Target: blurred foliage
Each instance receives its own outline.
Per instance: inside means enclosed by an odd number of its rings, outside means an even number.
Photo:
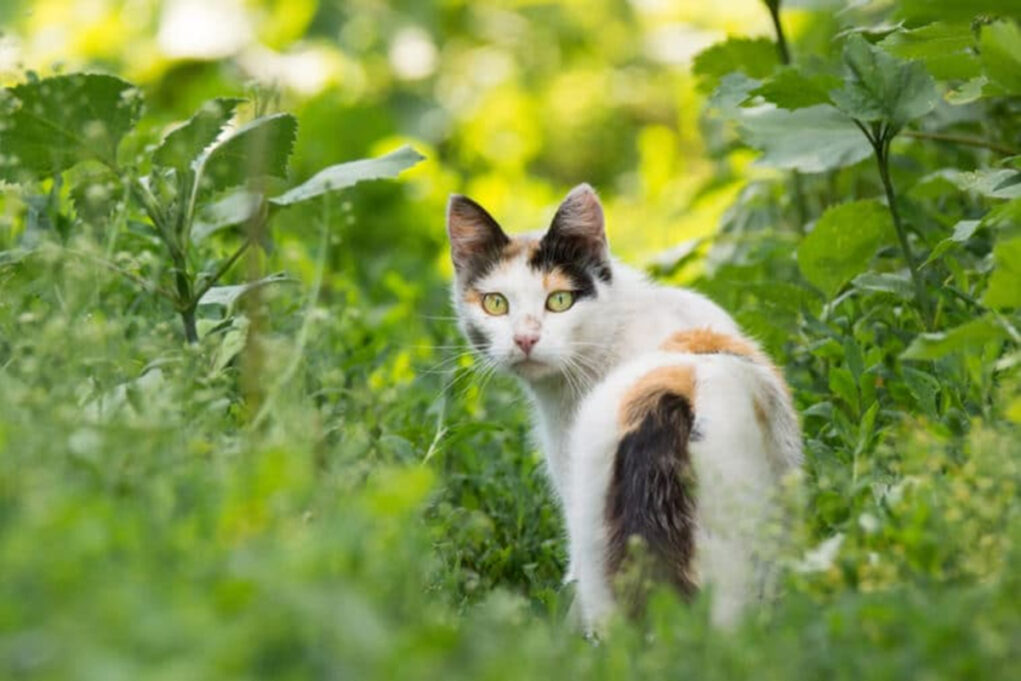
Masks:
[[[1021,491],[1019,307],[1021,303],[1021,32],[1014,0],[901,0],[696,3],[650,0],[441,2],[362,0],[9,0],[0,6],[0,84],[23,93],[56,74],[103,72],[139,85],[123,136],[27,157],[33,177],[0,187],[0,671],[4,678],[540,678],[555,673],[588,678],[1012,678],[1021,663]],[[517,230],[542,228],[566,187],[587,179],[605,199],[614,251],[666,280],[697,287],[731,310],[785,368],[804,418],[806,475],[789,497],[801,520],[779,597],[730,634],[708,627],[707,594],[688,606],[664,591],[639,623],[617,622],[608,642],[594,647],[565,624],[572,594],[560,585],[564,564],[562,529],[528,433],[527,413],[511,380],[478,375],[450,317],[442,214],[449,191],[471,193]],[[393,182],[366,183],[279,210],[271,237],[222,276],[237,288],[284,271],[301,285],[260,288],[240,304],[198,306],[196,344],[186,344],[170,303],[135,285],[168,274],[143,214],[92,157],[123,168],[189,167],[186,121],[213,97],[237,107],[236,123],[292,113],[299,126],[287,180],[271,180],[266,195],[278,195],[329,166],[411,144],[428,158]],[[227,208],[213,201],[195,217],[204,234],[191,266],[211,267],[233,253],[239,233],[216,227]],[[2,129],[4,161],[26,138]],[[786,36],[781,50],[770,9]]]

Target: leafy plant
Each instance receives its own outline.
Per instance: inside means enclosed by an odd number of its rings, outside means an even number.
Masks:
[[[124,165],[119,159],[119,145],[139,121],[143,96],[132,84],[108,75],[81,73],[31,80],[0,92],[0,179],[26,185],[53,177],[50,211],[59,216],[58,202],[63,174],[81,164],[90,165],[70,189],[78,220],[100,222],[114,231],[116,200],[125,197],[143,212],[146,221],[130,223],[159,239],[167,266],[146,278],[95,256],[88,256],[123,274],[142,289],[167,299],[180,316],[188,343],[197,342],[196,309],[203,304],[231,305],[242,294],[262,286],[288,281],[287,276],[272,275],[238,286],[216,286],[252,244],[270,245],[269,225],[279,209],[341,190],[363,180],[393,177],[423,158],[408,146],[380,158],[343,163],[324,169],[304,183],[271,197],[271,178],[285,179],[298,126],[295,117],[284,113],[261,116],[231,129],[230,125],[244,99],[218,98],[206,102],[191,118],[165,136],[146,159]],[[240,243],[227,258],[200,266],[196,248],[209,235],[227,229],[240,234]]]

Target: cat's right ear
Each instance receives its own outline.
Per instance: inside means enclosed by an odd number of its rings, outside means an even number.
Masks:
[[[451,256],[456,272],[461,276],[470,276],[471,272],[481,269],[492,259],[498,257],[500,251],[511,242],[494,218],[483,208],[468,197],[454,194],[450,196],[447,208],[447,229],[451,245]]]

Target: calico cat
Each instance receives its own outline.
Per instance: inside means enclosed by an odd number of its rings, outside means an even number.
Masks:
[[[576,580],[578,604],[585,629],[596,632],[617,604],[628,610],[640,605],[641,593],[633,587],[652,577],[672,583],[685,596],[708,584],[713,591],[712,617],[718,624],[731,624],[762,589],[770,553],[764,524],[778,513],[776,491],[782,475],[801,464],[800,428],[784,378],[754,342],[742,334],[734,320],[706,297],[688,290],[658,285],[610,257],[601,204],[592,188],[584,183],[568,193],[545,232],[509,237],[487,211],[466,196],[453,195],[448,203],[447,224],[455,273],[453,296],[461,330],[479,356],[520,378],[534,408],[534,429],[565,517],[569,543],[568,580]]]

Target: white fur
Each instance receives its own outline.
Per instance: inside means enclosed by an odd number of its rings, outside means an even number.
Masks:
[[[547,461],[550,479],[564,510],[570,545],[570,565],[566,580],[576,579],[580,606],[586,629],[595,630],[613,608],[612,593],[604,571],[606,543],[604,504],[620,433],[616,421],[622,397],[634,382],[658,366],[691,365],[696,377],[694,413],[700,438],[688,446],[698,482],[696,572],[714,593],[713,616],[721,624],[731,623],[757,592],[755,560],[763,560],[767,548],[755,540],[773,505],[771,495],[781,474],[801,461],[799,425],[782,381],[767,367],[733,355],[695,355],[659,351],[662,342],[679,331],[706,328],[745,339],[733,319],[716,304],[696,292],[654,284],[634,269],[613,262],[611,283],[597,282],[597,297],[580,300],[567,312],[547,312],[542,275],[528,266],[525,254],[489,273],[473,286],[478,292],[499,292],[507,298],[510,312],[502,316],[488,316],[479,305],[464,300],[456,284],[454,299],[463,327],[469,322],[484,331],[491,343],[486,355],[494,364],[519,376],[534,405],[535,434]],[[758,425],[752,404],[756,396],[775,407],[767,433]],[[523,331],[540,334],[528,362],[512,338]]]

